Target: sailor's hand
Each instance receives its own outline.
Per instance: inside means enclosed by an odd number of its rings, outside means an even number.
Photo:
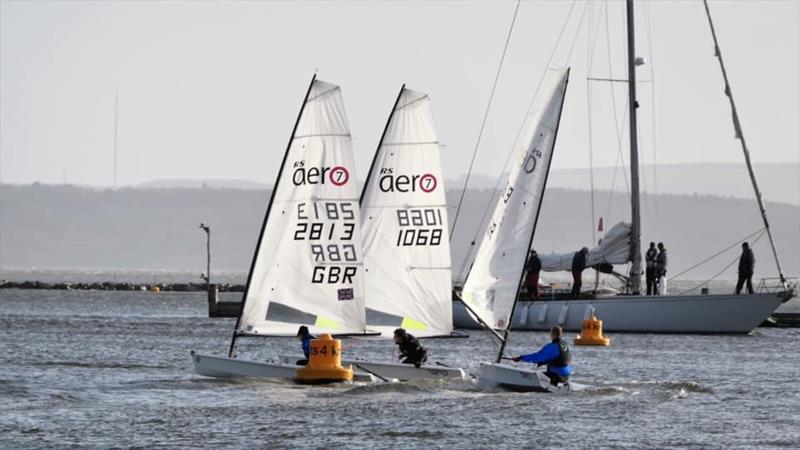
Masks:
[[[517,362],[521,361],[521,356],[519,356],[511,358],[513,360],[511,361]]]

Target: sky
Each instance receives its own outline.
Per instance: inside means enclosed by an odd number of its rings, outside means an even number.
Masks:
[[[1,1],[0,6],[0,181],[7,183],[67,183],[97,186],[113,186],[114,104],[118,93],[118,187],[162,179],[233,179],[272,183],[311,75],[342,86],[352,132],[359,177],[363,179],[400,85],[431,94],[446,178],[456,178],[467,171],[515,7],[514,1],[336,2],[179,2]],[[624,10],[622,1],[522,1],[474,167],[476,173],[498,176],[552,53],[551,67],[571,65],[572,71],[552,168],[583,168],[592,165],[613,166],[627,159],[627,84],[590,81],[586,77],[626,79]],[[638,69],[641,163],[658,164],[713,162],[742,163],[707,22],[701,2],[665,1],[636,3],[637,53],[649,61]],[[800,162],[800,1],[743,0],[709,2],[748,144],[755,162]]]

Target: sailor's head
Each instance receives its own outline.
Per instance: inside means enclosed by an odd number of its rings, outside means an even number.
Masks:
[[[663,242],[659,242],[658,244],[658,248],[659,250],[663,250],[664,249],[664,245]]]
[[[531,258],[532,256],[536,256],[537,254],[536,250],[532,249],[531,248],[530,253]]]
[[[742,248],[745,250],[749,249],[749,245],[748,242],[743,242],[742,244]]]
[[[656,246],[655,242],[650,242],[649,246],[651,249],[655,248],[655,244]]]
[[[301,339],[309,335],[310,334],[307,326],[303,325],[304,326],[300,326],[297,333],[297,337]]]
[[[399,343],[405,339],[407,335],[406,331],[402,328],[398,328],[394,330],[394,340]]]
[[[561,327],[557,325],[552,327],[550,331],[550,335],[551,339],[559,339],[563,336],[563,331]]]
[[[587,247],[582,247],[582,249],[580,251],[585,254],[588,254],[589,250]]]

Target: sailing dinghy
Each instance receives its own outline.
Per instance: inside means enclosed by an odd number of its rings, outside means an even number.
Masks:
[[[453,331],[452,317],[451,266],[447,210],[440,158],[440,146],[434,126],[429,95],[408,89],[403,85],[394,104],[372,162],[361,196],[361,228],[364,239],[364,256],[367,328],[381,333],[379,339],[392,339],[394,330],[402,327],[418,338],[449,337]],[[390,361],[380,362],[345,359],[345,363],[382,377],[405,381],[423,379],[463,379],[466,375],[465,370],[429,362],[419,367]],[[291,362],[298,358],[284,357],[282,361]]]
[[[367,333],[364,302],[363,267],[358,200],[350,132],[340,87],[318,80],[314,76],[305,97],[277,176],[262,226],[246,285],[241,313],[237,320],[227,357],[208,356],[191,352],[195,371],[202,375],[217,377],[295,378],[296,365],[242,360],[235,357],[235,343],[238,336],[295,336],[300,325],[306,325],[312,334],[363,335]],[[374,381],[370,374],[356,373],[355,380]]]
[[[520,366],[502,363],[504,350],[510,334],[511,321],[522,284],[527,256],[535,231],[555,144],[569,76],[569,69],[559,69],[548,74],[543,85],[542,95],[537,100],[531,113],[530,127],[520,145],[514,150],[515,162],[505,188],[497,200],[495,209],[462,290],[461,298],[469,313],[501,343],[495,363],[481,363],[479,380],[482,385],[496,386],[519,391],[552,391],[545,375],[539,373],[530,366]]]

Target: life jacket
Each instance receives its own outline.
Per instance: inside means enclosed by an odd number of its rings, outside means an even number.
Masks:
[[[555,339],[551,342],[559,346],[559,355],[548,364],[554,367],[565,367],[569,365],[571,361],[571,353],[570,348],[567,342],[560,339]]]

